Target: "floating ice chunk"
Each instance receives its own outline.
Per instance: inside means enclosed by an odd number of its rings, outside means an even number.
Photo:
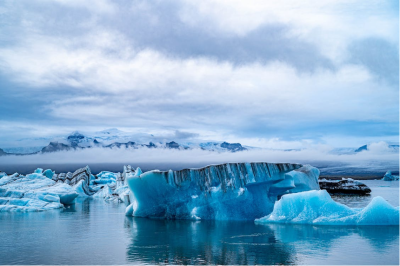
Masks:
[[[382,179],[382,180],[387,181],[397,181],[399,180],[399,176],[397,175],[392,175],[391,171],[387,171]]]
[[[105,184],[112,183],[116,182],[117,176],[117,174],[112,172],[104,171],[103,171],[98,174],[96,179],[94,180],[93,181],[94,184]]]
[[[133,212],[133,204],[131,204],[127,206],[125,211],[125,215],[128,216],[132,216]]]
[[[25,198],[21,199],[4,198],[0,198],[0,212],[20,212],[41,211],[61,208],[64,206],[63,205],[57,202],[50,202],[34,199]]]
[[[80,197],[89,197],[89,194],[86,193],[87,189],[86,190],[87,185],[85,185],[85,181],[84,180],[80,180],[77,184],[73,186],[73,187],[75,191],[79,196]]]
[[[50,169],[46,169],[43,173],[43,175],[50,179],[52,179],[53,175],[54,177],[55,172],[54,172]]]
[[[38,168],[33,172],[35,173],[42,174],[43,170],[42,168]]]
[[[342,204],[335,202],[325,190],[318,191],[310,191],[284,195],[280,200],[276,202],[272,213],[260,219],[255,220],[256,223],[283,223],[306,224],[335,225],[399,225],[399,207],[396,208],[392,206],[381,197],[375,197],[366,208],[360,209],[350,208]]]
[[[318,181],[320,173],[319,169],[315,168],[310,165],[303,165],[303,167],[299,168],[287,173],[286,175],[292,177],[294,182],[294,188],[290,189],[291,194],[292,193],[310,190],[319,190],[319,186]]]
[[[59,201],[63,204],[72,204],[74,201],[79,195],[75,190],[74,188],[66,184],[58,183],[53,186],[45,188],[43,188],[37,191],[45,191],[48,193],[56,194],[59,198]]]
[[[110,197],[113,193],[112,189],[107,185],[106,185],[92,196],[95,198],[106,198]]]

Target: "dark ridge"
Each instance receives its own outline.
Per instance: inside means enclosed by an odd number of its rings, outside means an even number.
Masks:
[[[126,143],[120,143],[116,142],[106,146],[104,147],[108,148],[112,148],[116,147],[119,148],[123,147],[127,148],[132,147],[136,147],[136,143],[131,141],[130,141]]]
[[[153,142],[149,142],[149,144],[144,146],[148,147],[146,148],[156,148],[156,146]]]
[[[197,184],[202,190],[214,186],[222,185],[222,189],[225,191],[227,187],[237,182],[228,182],[228,180],[235,179],[240,186],[244,186],[249,182],[265,182],[271,180],[272,176],[281,175],[288,172],[302,167],[302,164],[278,163],[268,163],[261,162],[257,163],[248,163],[246,167],[246,163],[228,163],[217,165],[211,165],[197,169],[184,169],[176,171],[169,171],[159,172],[166,179],[167,183],[174,182],[174,185],[179,186],[185,181],[188,180]]]
[[[179,144],[173,141],[172,141],[168,143],[166,143],[166,147],[170,149],[178,149],[180,148]]]
[[[360,152],[365,150],[369,150],[368,149],[367,145],[364,145],[355,150],[355,152]]]
[[[41,150],[42,153],[54,152],[59,151],[67,151],[73,149],[71,146],[61,143],[57,142],[50,142],[49,145],[48,145]]]
[[[247,150],[247,149],[243,147],[240,143],[231,143],[223,142],[220,146],[223,148],[225,148],[233,152],[242,151]]]

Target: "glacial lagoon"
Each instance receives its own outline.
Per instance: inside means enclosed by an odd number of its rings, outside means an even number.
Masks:
[[[78,199],[66,209],[41,212],[19,213],[0,213],[0,264],[7,264],[309,264],[357,264],[382,265],[399,264],[399,226],[316,226],[306,225],[256,224],[252,222],[163,220],[129,217],[125,216],[125,206],[114,202],[108,203],[100,199]],[[398,206],[399,194],[399,183],[371,180],[365,182],[372,190],[371,196],[333,196],[335,200],[354,208],[365,207],[374,196],[383,196],[391,205]]]

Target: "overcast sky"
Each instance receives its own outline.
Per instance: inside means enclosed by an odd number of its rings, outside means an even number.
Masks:
[[[33,0],[20,1],[2,0],[0,5],[0,136],[2,143],[24,137],[36,137],[67,134],[74,130],[91,131],[115,127],[127,131],[160,134],[180,132],[206,139],[238,141],[248,145],[267,146],[271,143],[319,143],[336,146],[355,146],[374,141],[398,142],[399,128],[399,10],[398,0],[356,1],[349,0],[305,1],[251,1],[231,0],[175,1]]]

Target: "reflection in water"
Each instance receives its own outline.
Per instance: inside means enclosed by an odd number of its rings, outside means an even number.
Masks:
[[[139,261],[152,264],[160,263],[173,264],[264,264],[287,263],[294,263],[294,259],[290,250],[284,245],[276,241],[273,231],[267,227],[260,227],[248,222],[215,222],[209,221],[205,222],[187,221],[172,221],[131,218],[132,228],[132,242],[127,251],[128,260],[132,262]]]
[[[0,213],[0,264],[165,264],[329,264],[399,264],[399,228],[386,226],[366,226],[358,227],[338,226],[284,225],[277,224],[269,225],[258,225],[251,222],[173,221],[126,217],[124,213],[125,206],[121,204],[107,203],[103,200],[87,199],[78,199],[76,203],[63,210],[28,213]]]
[[[157,264],[161,263],[170,264],[305,264],[315,261],[316,264],[356,264],[360,261],[346,261],[348,249],[335,254],[337,244],[347,240],[349,245],[356,245],[361,250],[369,242],[375,251],[375,255],[365,254],[368,259],[362,264],[384,264],[399,263],[398,254],[393,254],[385,261],[379,258],[386,249],[398,249],[399,229],[395,226],[372,227],[322,226],[298,225],[257,225],[251,222],[182,221],[175,221],[155,220],[140,218],[126,218],[125,223],[126,228],[131,234],[132,240],[127,249],[127,261],[136,263]]]

